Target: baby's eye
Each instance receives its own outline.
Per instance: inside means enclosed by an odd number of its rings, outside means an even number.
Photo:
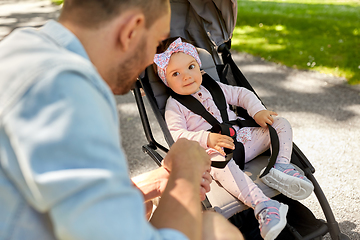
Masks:
[[[189,69],[194,69],[195,67],[194,63],[193,65],[192,63],[190,66],[189,64]]]
[[[178,76],[180,74],[177,72],[175,72],[171,75],[174,77]]]

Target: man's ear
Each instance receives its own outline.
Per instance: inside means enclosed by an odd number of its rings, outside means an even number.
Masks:
[[[125,51],[129,49],[130,45],[137,41],[137,38],[141,37],[142,33],[142,32],[145,28],[145,16],[141,13],[134,13],[129,15],[120,22],[118,26],[118,41],[117,41],[121,50]]]

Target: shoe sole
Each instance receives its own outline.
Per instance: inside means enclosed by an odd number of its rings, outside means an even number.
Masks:
[[[282,203],[279,204],[281,204],[279,209],[280,221],[277,225],[276,225],[268,232],[264,238],[264,240],[274,240],[281,232],[285,227],[287,222],[286,217],[288,210],[288,205],[286,205]]]
[[[308,197],[314,191],[314,186],[310,183],[304,180],[300,179],[296,177],[290,176],[278,170],[272,168],[268,174],[261,178],[264,183],[270,187],[277,190],[288,197],[295,200],[302,200]],[[264,167],[260,174],[261,175],[265,169]]]

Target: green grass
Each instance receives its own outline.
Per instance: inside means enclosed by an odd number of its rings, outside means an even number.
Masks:
[[[51,0],[52,3],[58,5],[59,5],[63,4],[63,0]]]
[[[234,31],[232,45],[233,49],[262,57],[267,60],[276,62],[299,69],[310,69],[346,78],[350,84],[360,84],[360,0],[332,0],[239,0],[237,25]]]

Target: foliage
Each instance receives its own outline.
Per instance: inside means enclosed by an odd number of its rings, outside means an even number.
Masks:
[[[232,44],[233,49],[246,52],[299,69],[311,69],[347,78],[350,84],[360,83],[360,2],[356,0],[348,1],[340,0],[239,0],[237,25],[235,29]]]

